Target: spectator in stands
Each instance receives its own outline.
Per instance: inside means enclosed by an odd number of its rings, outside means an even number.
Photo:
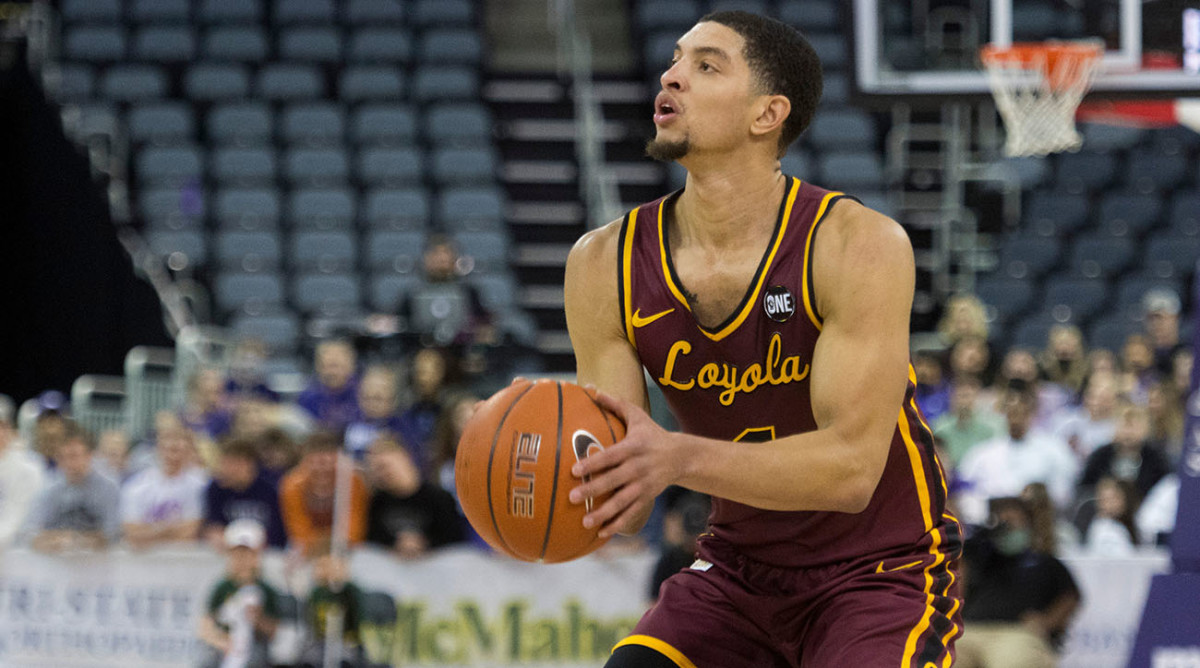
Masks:
[[[437,349],[426,348],[418,351],[413,357],[411,373],[411,385],[415,394],[414,402],[401,414],[399,427],[403,443],[410,449],[418,466],[425,467],[429,462],[430,443],[435,425],[443,409],[442,403],[447,373],[447,364],[445,355]]]
[[[257,448],[253,442],[237,437],[221,443],[214,477],[205,491],[205,536],[210,545],[218,549],[223,544],[225,527],[237,519],[253,519],[265,528],[267,545],[274,548],[284,548],[287,544],[287,536],[282,519],[277,488],[261,470],[257,457]]]
[[[1032,549],[1036,552],[1048,554],[1058,554],[1061,550],[1078,546],[1081,540],[1077,528],[1058,513],[1045,485],[1041,482],[1028,484],[1022,491],[1021,499],[1026,503],[1032,514],[1034,523],[1032,536],[1033,540]]]
[[[102,549],[120,537],[119,490],[116,484],[93,469],[94,442],[91,435],[73,422],[66,422],[63,438],[58,441],[54,454],[55,463],[61,475],[44,489],[33,506],[27,525],[34,548],[41,551],[52,552],[74,549]]]
[[[327,340],[317,346],[314,357],[315,376],[297,400],[298,405],[307,412],[319,428],[341,433],[357,416],[357,401],[358,379],[356,375],[357,355],[352,345],[346,340]]]
[[[359,385],[358,396],[358,417],[345,430],[345,448],[357,462],[362,462],[371,443],[382,433],[400,434],[402,425],[398,412],[397,387],[397,377],[393,371],[384,367],[372,367],[365,372]]]
[[[132,459],[131,446],[129,437],[123,429],[110,429],[101,433],[97,443],[95,464],[97,471],[114,481],[118,486],[122,486],[141,469],[135,467],[135,463]]]
[[[1085,495],[1104,477],[1109,476],[1133,484],[1138,498],[1143,498],[1155,484],[1172,470],[1161,452],[1149,446],[1148,440],[1150,429],[1148,411],[1143,407],[1131,404],[1122,407],[1112,442],[1099,448],[1088,458],[1079,483]]]
[[[970,630],[958,641],[955,668],[1051,668],[1057,664],[1057,649],[1080,602],[1079,589],[1066,566],[1052,554],[1034,550],[1034,526],[1046,526],[1046,522],[1037,522],[1030,508],[1019,498],[999,498],[990,502],[990,526],[977,532],[965,542],[962,572],[964,587],[963,619]]]
[[[931,349],[915,352],[913,363],[917,381],[915,390],[917,403],[927,421],[934,421],[950,408],[951,385],[946,380],[941,355]]]
[[[707,528],[707,520],[711,506],[709,496],[679,487],[670,487],[663,493],[664,505],[662,540],[659,556],[651,576],[648,594],[651,601],[657,600],[661,585],[668,578],[694,562],[696,551],[696,541]]]
[[[18,441],[15,428],[15,406],[7,396],[0,395],[0,551],[12,543],[25,522],[34,501],[42,490],[45,468],[38,456],[30,452]]]
[[[1087,355],[1082,334],[1078,327],[1070,325],[1055,325],[1050,329],[1047,347],[1042,353],[1039,361],[1042,373],[1046,380],[1063,388],[1073,397],[1079,396],[1089,371]]]
[[[991,351],[986,340],[982,337],[972,336],[965,336],[958,340],[950,349],[949,359],[950,375],[952,379],[971,377],[978,378],[985,388],[992,382],[994,374]]]
[[[938,326],[938,330],[945,344],[949,347],[966,337],[978,337],[986,342],[988,335],[988,328],[984,304],[975,295],[965,294],[959,294],[951,297],[947,300],[943,316]]]
[[[58,444],[65,436],[68,430],[68,407],[65,397],[58,391],[47,391],[36,397],[37,415],[34,425],[33,434],[33,450],[44,458],[48,465],[53,466],[54,455]]]
[[[225,386],[225,393],[235,409],[238,403],[247,397],[274,403],[279,402],[280,396],[266,384],[264,366],[268,356],[267,347],[258,339],[244,339],[238,342],[232,355],[228,376]]]
[[[321,541],[316,549],[312,572],[313,582],[307,601],[308,643],[301,656],[299,668],[323,668],[326,664],[326,655],[329,650],[327,642],[331,617],[336,613],[341,616],[342,642],[340,660],[332,663],[340,668],[359,668],[366,665],[360,634],[362,591],[348,578],[348,566],[346,557],[334,554],[328,541]]]
[[[1099,556],[1116,557],[1124,557],[1132,555],[1140,540],[1134,520],[1137,503],[1137,492],[1129,481],[1117,479],[1106,475],[1096,485],[1095,513],[1084,530],[1084,545],[1089,553]]]
[[[233,417],[228,407],[224,393],[225,381],[220,371],[208,368],[204,368],[196,371],[188,381],[186,402],[180,413],[180,417],[186,427],[205,440],[215,442],[226,436],[231,429]]]
[[[294,440],[282,429],[275,427],[271,427],[262,432],[254,441],[259,447],[259,460],[264,474],[277,486],[284,476],[296,466],[300,460],[299,448]]]
[[[1169,377],[1173,372],[1173,358],[1179,349],[1185,349],[1187,345],[1180,341],[1180,326],[1179,317],[1181,305],[1179,298],[1173,291],[1165,288],[1156,288],[1145,292],[1142,302],[1145,319],[1146,334],[1153,351],[1154,367],[1160,376]]]
[[[950,464],[956,467],[974,446],[991,439],[1001,432],[1003,425],[1000,417],[985,407],[980,406],[979,395],[981,384],[977,378],[969,376],[957,379],[953,385],[950,410],[932,422],[933,431],[938,443]]]
[[[487,311],[475,287],[462,280],[458,271],[459,253],[453,241],[448,236],[432,235],[428,240],[423,256],[424,282],[412,291],[405,292],[398,308],[398,314],[409,332],[417,335],[422,345],[451,349],[459,358],[465,347],[475,343],[489,344],[495,340],[491,314]]]
[[[123,488],[121,496],[121,512],[125,539],[133,548],[144,549],[163,542],[193,541],[198,538],[204,514],[204,495],[209,483],[207,475],[201,470],[193,467],[194,435],[180,424],[177,428],[157,433],[158,466],[134,475]]]
[[[1177,515],[1180,480],[1177,474],[1172,473],[1166,476],[1153,487],[1136,512],[1135,523],[1140,537],[1148,544],[1161,545],[1168,545],[1174,528]]]
[[[1043,429],[1051,429],[1063,408],[1069,404],[1071,398],[1068,392],[1056,385],[1042,382],[1039,368],[1035,356],[1031,351],[1021,348],[1013,348],[1007,352],[1002,363],[995,393],[998,401],[1002,399],[1006,389],[1012,381],[1020,381],[1035,392],[1037,397],[1038,411],[1034,418],[1034,425]],[[998,404],[997,409],[1003,411]]]
[[[354,466],[342,456],[342,441],[338,435],[328,432],[318,432],[309,436],[302,448],[304,455],[299,465],[281,479],[279,496],[290,545],[306,557],[311,557],[321,540],[331,540],[335,523],[344,528],[349,545],[360,543],[366,535],[367,521],[368,490],[360,474],[353,467],[346,478],[350,487],[347,515],[341,523],[335,522],[335,503],[337,492],[339,466]]]
[[[1154,366],[1154,352],[1146,336],[1139,334],[1133,334],[1127,338],[1121,352],[1120,361],[1121,370],[1120,381],[1120,392],[1134,402],[1144,405],[1147,401],[1148,388],[1157,379],[1157,373]]]
[[[1065,509],[1072,499],[1078,464],[1066,443],[1053,435],[1033,428],[1033,418],[1037,409],[1037,396],[1026,383],[1014,379],[1005,393],[1003,401],[1007,431],[996,438],[977,445],[963,458],[958,469],[958,491],[957,506],[965,522],[979,524],[987,518],[988,499],[1015,496],[1029,483],[1040,482],[1045,483],[1058,509]]]
[[[432,473],[432,479],[443,489],[456,497],[457,493],[454,478],[455,458],[459,441],[466,424],[473,414],[476,404],[481,400],[477,396],[470,394],[459,394],[448,399],[434,429],[431,464],[429,469]]]
[[[1173,468],[1178,461],[1182,451],[1185,425],[1184,402],[1174,384],[1168,380],[1160,380],[1151,385],[1148,389],[1146,406],[1150,422],[1150,432],[1149,439],[1153,448],[1162,452],[1167,461]]]
[[[1185,346],[1176,351],[1173,357],[1171,381],[1180,397],[1188,397],[1191,393],[1191,380],[1194,363],[1194,353],[1192,349]]]
[[[465,536],[463,522],[452,496],[436,485],[422,480],[420,472],[408,451],[396,441],[382,438],[371,445],[368,462],[375,489],[368,514],[368,541],[392,550],[400,559],[410,559],[422,556],[432,549],[463,541]]]
[[[275,590],[262,579],[260,572],[261,553],[266,541],[264,527],[253,519],[243,518],[230,523],[222,532],[222,543],[227,551],[226,572],[209,595],[205,613],[200,622],[199,637],[205,645],[204,657],[199,664],[203,668],[225,668],[232,665],[241,668],[267,668],[271,665],[269,647],[278,627],[279,615],[279,597]]]
[[[1092,454],[1098,447],[1112,441],[1118,424],[1119,390],[1118,381],[1115,376],[1105,373],[1095,373],[1090,376],[1084,389],[1083,400],[1081,407],[1064,409],[1054,429],[1056,435],[1066,441],[1078,458],[1082,461]]]

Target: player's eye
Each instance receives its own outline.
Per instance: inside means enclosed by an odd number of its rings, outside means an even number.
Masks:
[[[707,62],[700,62],[699,69],[706,72],[709,71],[713,71],[714,68]]]

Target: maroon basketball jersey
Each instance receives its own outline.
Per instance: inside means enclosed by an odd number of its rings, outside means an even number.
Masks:
[[[823,322],[813,300],[812,253],[821,221],[843,196],[787,176],[787,189],[770,242],[740,306],[719,327],[705,328],[693,317],[672,263],[667,232],[678,192],[632,210],[625,219],[620,233],[619,276],[625,331],[649,374],[656,380],[684,432],[729,441],[764,441],[817,429],[810,400],[811,362]],[[934,454],[932,436],[913,399],[915,377],[910,366],[907,391],[897,421],[884,474],[867,509],[861,513],[769,511],[714,497],[709,531],[732,544],[750,558],[778,566],[811,567],[870,556],[919,551],[942,561],[947,547],[957,550],[957,524],[944,515],[945,491],[942,472]]]

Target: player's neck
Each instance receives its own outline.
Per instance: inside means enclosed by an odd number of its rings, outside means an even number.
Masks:
[[[769,236],[775,224],[781,199],[786,189],[786,180],[778,168],[777,163],[748,167],[746,161],[727,161],[737,168],[724,167],[712,170],[690,166],[686,187],[676,206],[676,218],[679,222],[679,232],[686,239],[708,247],[722,247],[750,242],[764,235]]]

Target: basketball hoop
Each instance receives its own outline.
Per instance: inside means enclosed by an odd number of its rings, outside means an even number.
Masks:
[[[1005,153],[1010,156],[1043,156],[1054,152],[1078,150],[1083,140],[1076,130],[1074,120],[1075,112],[1091,84],[1104,51],[1103,42],[1097,41],[1025,43],[1014,44],[1008,47],[984,46],[979,55],[989,74],[989,83],[1007,130]]]

